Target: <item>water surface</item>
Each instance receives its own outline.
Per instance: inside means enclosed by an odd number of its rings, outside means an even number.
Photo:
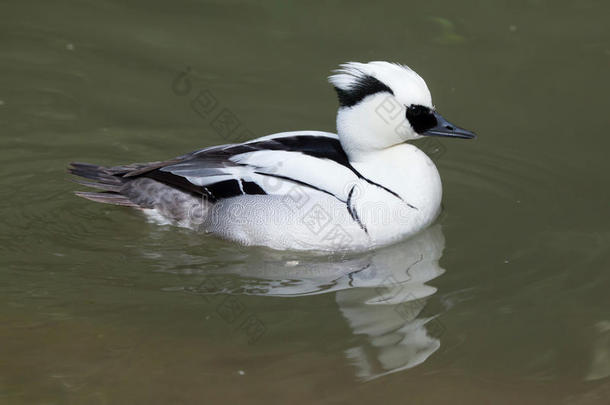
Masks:
[[[610,399],[609,199],[607,150],[610,37],[607,27],[608,3],[600,1],[437,2],[285,1],[34,1],[7,1],[0,3],[0,157],[2,161],[0,212],[0,404],[220,403],[447,403],[533,403],[604,404]],[[417,237],[379,251],[347,256],[315,256],[242,247],[186,230],[149,224],[136,212],[77,199],[70,192],[79,187],[67,181],[65,165],[73,160],[112,164],[165,159],[205,146],[287,130],[307,129],[334,130],[336,99],[325,78],[339,62],[378,59],[408,63],[426,79],[438,109],[449,119],[480,134],[475,142],[447,141],[428,149],[439,167],[444,185],[444,212],[436,225]],[[213,117],[196,113],[190,102],[205,91],[240,121],[230,140],[211,125]],[[190,67],[191,88],[175,90],[175,77]]]

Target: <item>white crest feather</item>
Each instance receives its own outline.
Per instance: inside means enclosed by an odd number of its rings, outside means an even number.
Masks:
[[[352,62],[341,64],[339,69],[335,70],[335,74],[331,75],[328,79],[333,86],[342,90],[349,90],[355,86],[360,80],[366,76],[372,76],[386,85],[393,91],[397,98],[407,100],[413,98],[413,101],[423,105],[432,106],[431,97],[430,93],[425,82],[417,73],[407,66],[401,64],[382,61],[373,61],[368,63]]]

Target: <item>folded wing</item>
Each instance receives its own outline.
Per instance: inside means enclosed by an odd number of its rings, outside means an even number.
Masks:
[[[336,134],[314,131],[301,131],[276,134],[240,144],[234,144],[211,147],[165,162],[158,162],[145,166],[138,166],[123,175],[127,177],[148,177],[188,192],[204,195],[213,201],[248,194],[271,194],[284,195],[293,187],[302,187],[303,192],[314,190],[329,194],[342,201],[347,201],[351,187],[358,179],[360,175],[351,167]]]

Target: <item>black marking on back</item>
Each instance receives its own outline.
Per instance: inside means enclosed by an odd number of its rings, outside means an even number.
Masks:
[[[366,234],[368,235],[368,231],[365,225],[363,224],[356,211],[351,205],[351,201],[356,185],[353,185],[348,195],[348,197],[346,203],[347,209],[349,213],[353,220],[357,222],[361,229],[363,229]]]
[[[299,136],[292,136],[240,144],[230,145],[224,148],[210,151],[206,150],[195,153],[183,161],[202,159],[201,160],[213,159],[228,160],[233,156],[245,153],[268,150],[276,151],[299,152],[317,158],[325,158],[335,161],[340,164],[347,166],[349,165],[349,161],[338,139],[315,135],[301,135]]]
[[[245,194],[241,190],[238,180],[226,180],[215,183],[207,185],[206,187],[216,200],[219,199],[223,199]]]
[[[263,149],[277,150],[281,150],[299,152],[313,157],[329,159],[346,166],[349,166],[349,161],[338,139],[321,136],[313,136],[297,136],[281,138],[271,141],[265,141],[261,142],[259,146]]]
[[[245,194],[252,195],[266,195],[266,193],[258,184],[254,182],[244,181],[242,179],[242,184]]]
[[[226,180],[204,186],[200,186],[192,184],[185,178],[171,173],[158,170],[154,170],[143,175],[142,177],[147,177],[198,197],[202,196],[208,198],[210,202],[215,202],[220,199],[224,199],[242,195],[266,195],[265,191],[259,186],[256,183],[242,180]],[[239,186],[241,181],[242,187]]]
[[[169,172],[161,171],[157,169],[146,173],[141,177],[147,177],[165,184],[185,192],[189,193],[193,195],[198,196],[206,195],[204,188],[200,186],[194,184],[189,181],[185,178],[181,176],[175,175]]]
[[[335,87],[338,97],[339,102],[341,107],[351,107],[363,100],[367,96],[381,92],[387,92],[393,95],[393,91],[385,84],[374,77],[369,75],[363,75],[363,76],[356,78],[354,83],[347,89],[343,89]]]

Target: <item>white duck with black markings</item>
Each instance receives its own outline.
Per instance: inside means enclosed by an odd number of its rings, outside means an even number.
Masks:
[[[329,80],[337,92],[340,105],[337,116],[337,134],[317,131],[299,131],[274,134],[243,143],[209,147],[168,161],[110,167],[72,162],[69,172],[90,180],[77,180],[82,184],[98,189],[102,192],[76,192],[79,196],[95,201],[138,208],[157,221],[196,229],[248,245],[259,245],[279,249],[320,250],[328,251],[369,249],[389,244],[414,234],[430,225],[439,213],[442,195],[441,179],[435,165],[427,155],[408,141],[427,136],[440,136],[469,139],[475,135],[448,122],[435,111],[427,85],[422,78],[407,66],[385,62],[354,63],[343,64]]]

